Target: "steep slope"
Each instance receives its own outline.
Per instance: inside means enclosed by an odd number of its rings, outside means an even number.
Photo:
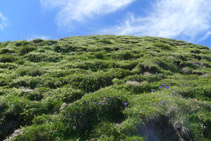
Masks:
[[[210,100],[211,96],[211,50],[207,47],[170,39],[151,37],[117,36],[95,36],[71,37],[58,40],[45,40],[37,39],[29,42],[25,41],[5,42],[0,44],[0,140],[8,138],[15,140],[33,140],[33,141],[86,139],[91,140],[160,140],[164,141],[191,140],[211,140],[211,104]]]

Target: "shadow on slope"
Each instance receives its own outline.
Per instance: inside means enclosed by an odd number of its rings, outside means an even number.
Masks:
[[[138,129],[139,134],[145,138],[145,140],[150,141],[182,141],[186,141],[190,140],[189,131],[187,134],[183,135],[180,130],[179,128],[175,128],[169,121],[168,117],[163,115],[156,119],[150,119],[147,123],[140,127]]]

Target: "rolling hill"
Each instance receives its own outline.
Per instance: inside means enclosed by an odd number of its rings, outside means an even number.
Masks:
[[[211,140],[211,50],[207,47],[203,46],[176,40],[154,37],[117,36],[109,35],[93,36],[71,37],[55,40],[45,40],[37,39],[30,41],[9,41],[0,43],[0,140],[22,140],[42,141],[85,140],[130,140],[137,141],[141,140],[154,141],[186,141],[190,140],[199,141]]]

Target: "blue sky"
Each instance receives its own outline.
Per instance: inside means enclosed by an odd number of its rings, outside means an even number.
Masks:
[[[37,38],[48,39],[55,39],[72,36],[89,35],[100,35],[105,34],[124,35],[147,36],[155,36],[176,39],[203,45],[211,47],[211,7],[210,9],[211,1],[209,0],[134,0],[0,0],[0,41],[29,40]]]

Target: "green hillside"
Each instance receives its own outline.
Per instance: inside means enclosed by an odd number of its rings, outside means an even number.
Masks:
[[[151,37],[119,36],[94,36],[72,37],[55,40],[45,40],[37,39],[29,42],[25,41],[3,42],[0,43],[0,141],[5,139],[21,141],[48,141],[93,140],[117,141],[119,140],[140,141],[144,140],[149,141],[206,141],[211,140],[211,50],[207,47],[170,39]]]

